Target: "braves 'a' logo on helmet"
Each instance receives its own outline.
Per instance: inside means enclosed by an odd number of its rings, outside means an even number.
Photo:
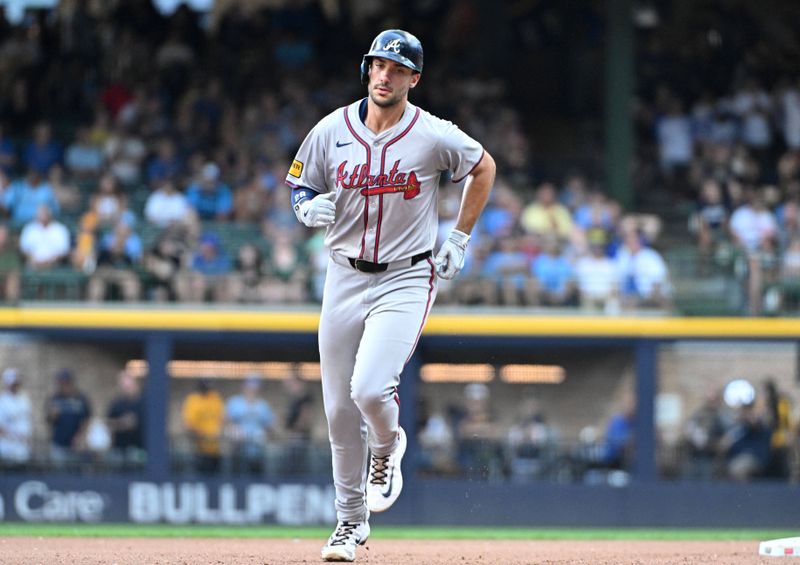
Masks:
[[[385,44],[383,48],[384,51],[391,51],[395,53],[399,54],[401,49],[402,43],[400,39],[393,39]]]
[[[369,79],[369,66],[373,57],[380,57],[389,59],[409,68],[418,73],[422,73],[423,63],[423,53],[422,46],[418,39],[409,33],[401,30],[392,29],[383,31],[373,40],[369,52],[364,55],[360,69],[362,83],[367,84]]]

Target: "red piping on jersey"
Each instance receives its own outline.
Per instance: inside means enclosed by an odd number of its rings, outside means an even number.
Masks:
[[[483,149],[480,158],[470,170],[470,171],[465,174],[465,175],[458,179],[451,179],[451,182],[456,183],[460,182],[466,178],[468,176],[475,170],[482,160],[485,154],[485,149]]]
[[[417,107],[416,112],[409,125],[397,136],[386,143],[383,148],[381,158],[380,175],[384,174],[386,152],[390,146],[401,139],[409,132],[416,122],[420,114],[420,109]],[[379,209],[376,230],[376,235],[373,259],[374,262],[378,263],[378,252],[382,219],[383,194],[381,194],[379,198]]]
[[[380,194],[379,197],[378,217],[377,219],[376,234],[373,257],[373,262],[378,263],[378,252],[380,237],[380,231],[382,219],[383,194]],[[383,175],[383,164],[382,162],[381,173]]]
[[[429,286],[426,306],[422,320],[413,346],[404,364],[407,364],[416,348],[428,316],[432,303],[432,299],[434,287],[435,275],[435,267],[431,258],[427,258],[426,260],[429,265],[431,270],[431,274],[428,282]]]
[[[347,128],[354,137],[366,150],[366,159],[367,175],[369,174],[371,162],[371,149],[368,143],[363,140],[355,131],[351,124],[348,114],[349,106],[343,108],[344,117]],[[368,226],[368,203],[369,195],[365,193],[364,212],[364,221],[361,244],[361,249],[359,255],[359,259],[363,259],[365,248],[365,239]]]
[[[300,185],[297,185],[287,180],[285,180],[285,184],[292,188],[293,189],[300,188]]]

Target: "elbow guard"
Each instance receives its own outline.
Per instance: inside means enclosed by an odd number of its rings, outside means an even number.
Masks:
[[[303,187],[292,188],[291,195],[291,199],[292,207],[298,220],[302,221],[300,214],[300,209],[303,202],[310,200],[317,196],[319,193],[311,189]]]

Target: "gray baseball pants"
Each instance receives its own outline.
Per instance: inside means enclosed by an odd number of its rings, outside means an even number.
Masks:
[[[429,258],[411,266],[410,262],[392,263],[386,271],[379,273],[364,273],[354,269],[345,257],[332,251],[327,270],[319,331],[319,344],[323,397],[331,447],[337,516],[339,520],[357,521],[369,518],[365,497],[368,449],[378,456],[391,453],[397,439],[399,412],[399,400],[397,393],[401,371],[413,352],[436,295],[436,279],[433,261]]]

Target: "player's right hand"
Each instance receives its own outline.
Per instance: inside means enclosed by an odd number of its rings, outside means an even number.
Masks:
[[[298,219],[304,224],[309,227],[322,227],[334,223],[336,210],[334,201],[335,193],[329,192],[315,197],[315,198],[303,201],[300,205],[297,214]]]
[[[452,279],[463,269],[465,261],[465,252],[470,239],[470,235],[453,228],[448,238],[442,245],[434,260],[437,275],[441,278],[448,280]]]

